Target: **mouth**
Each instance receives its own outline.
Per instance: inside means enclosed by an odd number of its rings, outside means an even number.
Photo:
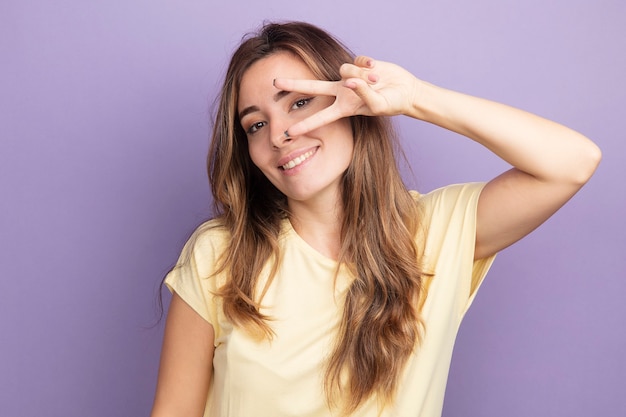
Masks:
[[[306,161],[316,153],[317,149],[318,148],[314,148],[290,160],[284,164],[278,167],[282,170],[287,171],[293,169]]]

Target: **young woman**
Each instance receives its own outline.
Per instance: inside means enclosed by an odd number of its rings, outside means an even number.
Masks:
[[[496,253],[531,232],[564,204],[590,178],[600,160],[600,150],[585,137],[563,126],[516,109],[428,84],[396,65],[361,56],[354,58],[334,38],[314,26],[298,22],[266,25],[259,34],[244,41],[232,57],[221,94],[209,157],[210,180],[219,215],[196,230],[165,282],[173,292],[167,320],[153,416],[260,417],[301,416],[440,416],[456,331]],[[401,114],[429,122],[476,140],[514,167],[485,184],[456,184],[422,195],[405,189],[395,162],[393,133],[386,117]]]

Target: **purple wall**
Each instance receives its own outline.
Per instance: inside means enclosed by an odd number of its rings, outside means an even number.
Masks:
[[[160,350],[161,326],[150,328],[156,319],[155,296],[161,276],[174,261],[188,233],[207,215],[210,206],[204,164],[208,132],[209,108],[230,51],[244,32],[257,26],[262,19],[305,19],[331,30],[357,52],[399,63],[430,82],[519,106],[565,123],[593,138],[604,150],[604,160],[595,177],[572,202],[533,235],[501,254],[465,321],[457,343],[444,416],[585,416],[626,414],[623,383],[626,372],[626,308],[625,213],[626,146],[623,133],[626,62],[626,3],[620,0],[439,1],[361,2],[359,7],[335,1],[299,2],[255,2],[148,1],[6,0],[0,4],[0,259],[2,287],[0,294],[0,416],[147,416],[151,404]],[[474,143],[406,118],[398,122],[417,181],[407,173],[407,181],[424,191],[446,183],[489,179],[506,167]]]

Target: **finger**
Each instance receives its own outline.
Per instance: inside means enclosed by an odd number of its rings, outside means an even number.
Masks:
[[[343,64],[340,68],[340,73],[343,79],[356,78],[360,78],[366,80],[369,84],[373,84],[377,82],[379,78],[378,75],[371,72],[370,68],[365,68],[361,66],[353,64]]]
[[[375,60],[372,58],[368,56],[357,56],[354,61],[354,64],[359,67],[371,69],[374,68],[375,64]]]
[[[375,84],[379,80],[379,76],[372,72],[376,66],[376,60],[371,57],[367,56],[357,56],[355,59],[355,65],[368,69],[370,71],[367,75],[367,80],[369,84]]]
[[[335,106],[332,105],[291,126],[287,131],[290,137],[294,137],[299,136],[331,123],[343,117],[337,110]]]
[[[305,94],[335,96],[336,95],[337,89],[337,82],[317,80],[287,79],[289,78],[276,78],[274,81],[274,86],[280,90],[301,93]]]

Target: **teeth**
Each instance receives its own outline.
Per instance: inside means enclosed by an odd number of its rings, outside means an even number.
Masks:
[[[314,151],[315,150],[312,150],[296,158],[281,166],[285,170],[291,169],[299,165],[311,156],[313,155]]]

